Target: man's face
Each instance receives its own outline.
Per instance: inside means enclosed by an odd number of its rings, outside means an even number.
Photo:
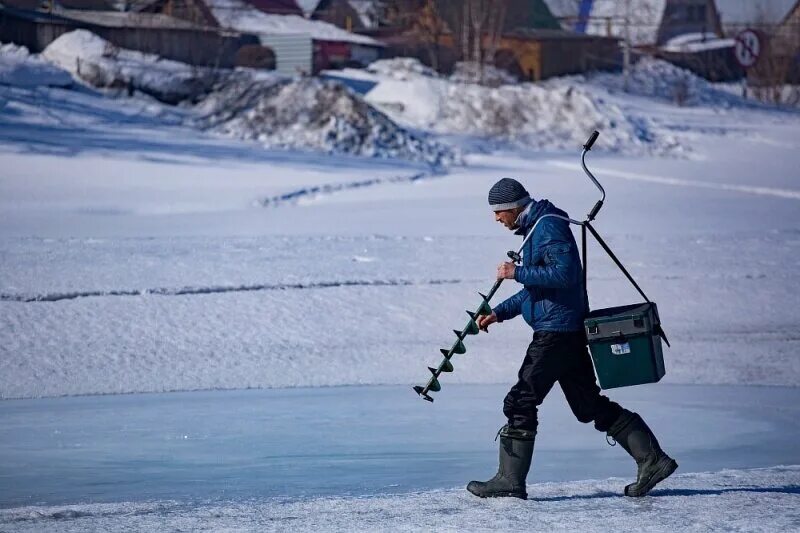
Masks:
[[[519,208],[514,208],[512,209],[495,211],[495,220],[503,224],[506,228],[510,230],[514,230],[517,228],[516,221],[520,211]]]

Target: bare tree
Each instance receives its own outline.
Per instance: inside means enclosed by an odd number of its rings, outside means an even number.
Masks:
[[[459,30],[462,53],[462,60],[474,64],[478,70],[479,80],[483,81],[483,73],[484,65],[494,62],[494,56],[501,37],[505,22],[505,15],[507,8],[507,0],[464,0],[462,10],[462,23]]]

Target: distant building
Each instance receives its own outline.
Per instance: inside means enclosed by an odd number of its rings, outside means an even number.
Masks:
[[[255,37],[241,34],[224,34],[217,30],[196,26],[190,22],[161,14],[60,9],[53,13],[15,8],[0,5],[0,40],[25,46],[32,52],[39,53],[62,34],[78,29],[85,29],[120,47],[152,54],[192,65],[230,67],[235,66],[236,54],[241,46],[255,42]]]
[[[282,15],[290,15],[301,16],[303,15],[303,11],[295,0],[248,0],[248,4],[254,7],[260,11],[267,14]]]
[[[618,38],[588,35],[562,29],[559,22],[544,0],[508,0],[503,17],[497,22],[498,36],[489,36],[487,32],[482,36],[485,51],[492,55],[489,62],[523,80],[539,80],[560,75],[584,72],[588,70],[616,68],[620,64]],[[448,74],[452,72],[455,64],[464,56],[461,29],[463,25],[463,5],[449,0],[437,0],[437,13],[441,20],[443,29],[436,37],[410,24],[405,27],[382,27],[365,30],[360,32],[377,38],[387,46],[387,56],[404,56],[415,57],[426,65]]]
[[[379,58],[384,48],[382,43],[368,36],[352,33],[327,22],[304,17],[301,8],[297,7],[300,14],[275,14],[264,9],[276,9],[277,3],[265,0],[204,0],[221,27],[257,35],[261,42],[275,51],[276,71],[290,75],[316,73],[322,70],[347,66],[363,66]],[[283,3],[284,8],[289,4]]]
[[[688,33],[707,32],[722,35],[722,28],[714,0],[603,0],[585,1],[563,0],[544,0],[565,29],[572,29],[580,33],[609,36],[625,39],[627,34],[633,46],[650,46],[662,44],[674,37]]]
[[[334,25],[347,31],[356,31],[366,28],[359,13],[348,0],[298,0],[298,3],[303,11],[304,17],[314,20],[320,20]]]
[[[113,5],[105,0],[3,0],[2,4],[8,7],[31,10],[37,10],[45,12],[52,12],[61,8],[65,9],[86,10],[113,10]]]

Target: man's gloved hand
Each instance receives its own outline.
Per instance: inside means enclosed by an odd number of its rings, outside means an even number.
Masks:
[[[479,329],[480,329],[488,333],[488,326],[498,321],[496,314],[493,312],[489,315],[483,315],[478,317],[477,322]]]
[[[500,264],[497,268],[497,279],[514,279],[514,276],[516,267],[514,263],[510,262],[505,262]]]

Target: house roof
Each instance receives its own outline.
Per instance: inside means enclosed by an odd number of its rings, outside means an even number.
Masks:
[[[741,27],[749,25],[757,26],[766,24],[771,25],[780,24],[798,3],[797,0],[761,0],[757,2],[750,0],[715,0],[723,27]]]
[[[316,10],[321,1],[322,0],[296,0],[297,5],[299,6],[305,16],[309,16],[313,14]]]
[[[630,22],[629,27],[631,42],[635,45],[654,44],[657,39],[657,34],[667,0],[630,0]],[[586,28],[586,33],[596,35],[607,36],[610,28],[610,36],[624,38],[626,11],[626,2],[615,0],[593,0]],[[573,28],[579,16],[580,2],[573,0],[544,0],[553,15],[562,21],[562,27],[569,29]]]
[[[319,41],[344,42],[376,47],[384,47],[382,43],[370,37],[349,32],[325,21],[311,20],[295,15],[280,15],[264,13],[243,0],[207,0],[207,4],[221,25],[238,31],[263,35],[300,34],[308,35],[313,39]]]

